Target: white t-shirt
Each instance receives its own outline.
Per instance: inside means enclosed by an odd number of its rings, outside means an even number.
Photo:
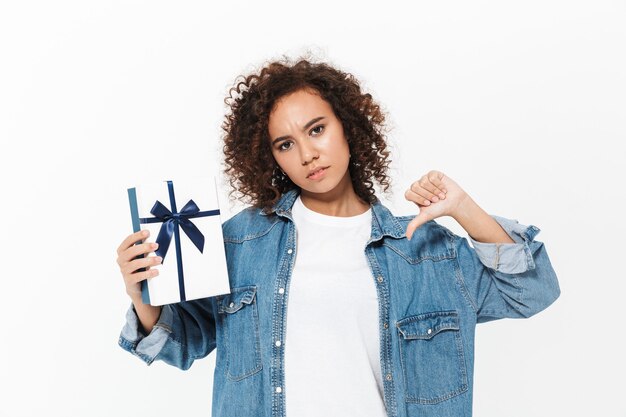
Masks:
[[[321,214],[308,209],[298,196],[292,209],[297,234],[295,263],[289,287],[285,344],[285,394],[287,416],[292,417],[357,415],[361,417],[386,417],[380,363],[378,304],[376,289],[364,250],[371,233],[371,208],[365,213],[350,217],[338,217]]]

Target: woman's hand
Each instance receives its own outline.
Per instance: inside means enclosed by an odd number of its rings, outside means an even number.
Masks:
[[[117,249],[118,256],[117,261],[124,279],[127,293],[132,301],[141,326],[139,330],[144,332],[146,335],[151,333],[152,329],[159,319],[162,307],[143,304],[141,297],[141,288],[140,281],[157,276],[159,273],[158,269],[150,269],[151,266],[158,265],[162,263],[162,258],[155,256],[148,257],[147,255],[155,251],[158,247],[157,243],[145,242],[149,235],[149,230],[142,230],[127,236]],[[146,256],[136,259],[135,258],[140,255]],[[145,268],[145,271],[137,271],[141,268]],[[135,243],[140,241],[143,243],[135,245]]]
[[[426,222],[442,216],[450,216],[454,217],[461,207],[469,198],[468,194],[455,182],[440,171],[431,170],[417,181],[415,181],[405,193],[405,198],[417,204],[420,210],[419,214],[408,224],[406,231],[407,238],[411,239],[412,235],[417,228]]]
[[[150,269],[150,266],[161,264],[162,258],[157,256],[148,257],[147,255],[157,250],[158,244],[145,242],[135,246],[136,242],[145,240],[149,235],[149,230],[142,230],[126,237],[117,250],[118,257],[117,262],[124,279],[127,294],[134,300],[141,296],[141,289],[140,282],[148,278],[154,277],[158,275],[158,269]],[[146,271],[136,271],[141,268],[146,268]],[[134,259],[140,255],[145,255],[145,257]]]

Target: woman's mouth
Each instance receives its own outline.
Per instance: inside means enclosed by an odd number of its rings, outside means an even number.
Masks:
[[[317,180],[325,176],[326,169],[329,167],[327,167],[318,170],[306,178],[313,180]]]

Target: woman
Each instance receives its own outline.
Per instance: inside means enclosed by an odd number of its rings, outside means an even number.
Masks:
[[[528,317],[546,308],[559,296],[559,286],[543,243],[533,240],[539,228],[485,213],[457,183],[439,171],[431,171],[412,184],[404,197],[420,206],[419,216],[394,216],[375,196],[372,179],[389,188],[386,172],[389,157],[383,132],[384,116],[370,95],[362,92],[355,78],[328,65],[301,60],[296,63],[274,62],[237,83],[226,101],[231,110],[224,123],[226,171],[232,185],[253,203],[223,224],[223,230],[231,294],[158,307],[141,304],[139,281],[159,274],[154,270],[134,272],[161,263],[157,256],[133,260],[137,255],[153,253],[154,243],[133,244],[148,237],[138,232],[126,237],[118,249],[118,262],[132,303],[118,344],[149,364],[158,359],[184,370],[217,347],[213,400],[213,416],[388,416],[471,416],[475,324],[505,317]],[[474,246],[432,220],[441,216],[451,216],[467,231]]]

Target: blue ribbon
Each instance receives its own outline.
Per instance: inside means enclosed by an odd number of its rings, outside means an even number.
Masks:
[[[219,214],[220,210],[201,211],[194,201],[190,199],[183,207],[180,212],[177,211],[174,191],[172,181],[167,181],[171,208],[171,211],[157,199],[150,212],[156,217],[148,218],[140,218],[140,223],[153,223],[162,222],[156,241],[159,245],[158,249],[155,251],[156,255],[162,257],[162,263],[163,263],[171,242],[173,236],[175,236],[175,244],[177,260],[180,299],[185,302],[186,299],[184,285],[182,254],[180,239],[179,225],[185,233],[200,252],[203,253],[205,237],[193,222],[189,219],[193,218],[210,216]]]

